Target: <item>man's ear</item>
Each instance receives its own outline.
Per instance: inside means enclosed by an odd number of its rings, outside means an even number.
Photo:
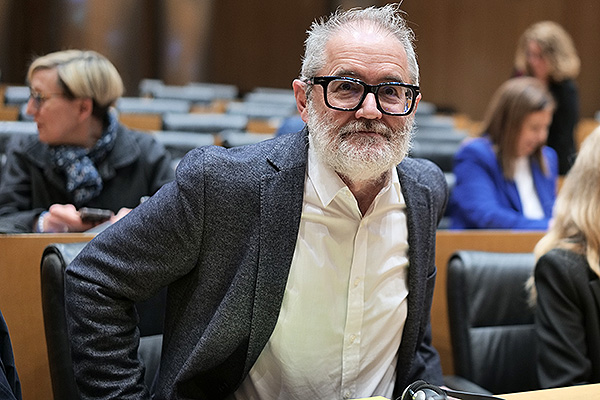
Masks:
[[[415,105],[413,110],[413,114],[416,113],[417,108],[420,101],[422,97],[421,93],[419,93],[416,98],[415,101]]]
[[[293,89],[296,100],[297,108],[303,121],[306,123],[308,120],[307,99],[306,92],[306,88],[307,84],[299,79],[295,79],[292,84]]]

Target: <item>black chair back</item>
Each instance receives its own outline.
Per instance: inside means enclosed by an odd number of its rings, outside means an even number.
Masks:
[[[536,339],[533,312],[528,303],[528,292],[526,288],[526,282],[532,273],[535,263],[533,253],[496,253],[476,251],[457,251],[448,262],[447,290],[449,319],[455,374],[469,380],[493,393],[507,393],[539,389],[536,373]]]

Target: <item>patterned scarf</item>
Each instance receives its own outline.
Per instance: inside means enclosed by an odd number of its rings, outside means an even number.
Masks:
[[[118,124],[118,119],[115,111],[111,110],[108,114],[108,125],[101,137],[91,149],[87,149],[82,147],[65,145],[51,146],[49,149],[52,162],[58,170],[65,174],[67,181],[66,188],[73,195],[74,201],[74,205],[78,208],[97,196],[101,193],[103,186],[102,179],[96,167],[104,159],[114,146]]]

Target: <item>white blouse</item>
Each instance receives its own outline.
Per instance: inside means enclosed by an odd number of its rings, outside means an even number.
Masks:
[[[515,163],[515,174],[514,178],[519,196],[521,201],[523,213],[524,216],[530,219],[541,219],[545,217],[543,209],[536,190],[532,175],[529,157],[524,156],[517,159]]]

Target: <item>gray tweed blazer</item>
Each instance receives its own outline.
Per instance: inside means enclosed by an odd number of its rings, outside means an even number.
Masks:
[[[183,159],[178,168],[175,181],[166,185],[154,196],[92,240],[68,268],[66,282],[70,334],[76,378],[83,398],[150,398],[143,382],[143,370],[136,358],[138,338],[133,303],[151,296],[164,286],[169,286],[161,368],[154,394],[155,399],[224,399],[238,387],[267,343],[276,323],[297,238],[302,206],[308,143],[306,130],[301,133],[286,135],[251,146],[229,149],[211,146],[194,150]],[[408,315],[399,352],[396,389],[399,395],[408,384],[418,378],[441,385],[441,371],[438,354],[431,345],[430,313],[436,270],[434,263],[436,227],[447,202],[447,189],[443,174],[433,163],[423,160],[405,159],[398,167],[399,178],[407,205],[409,241],[409,282]]]

